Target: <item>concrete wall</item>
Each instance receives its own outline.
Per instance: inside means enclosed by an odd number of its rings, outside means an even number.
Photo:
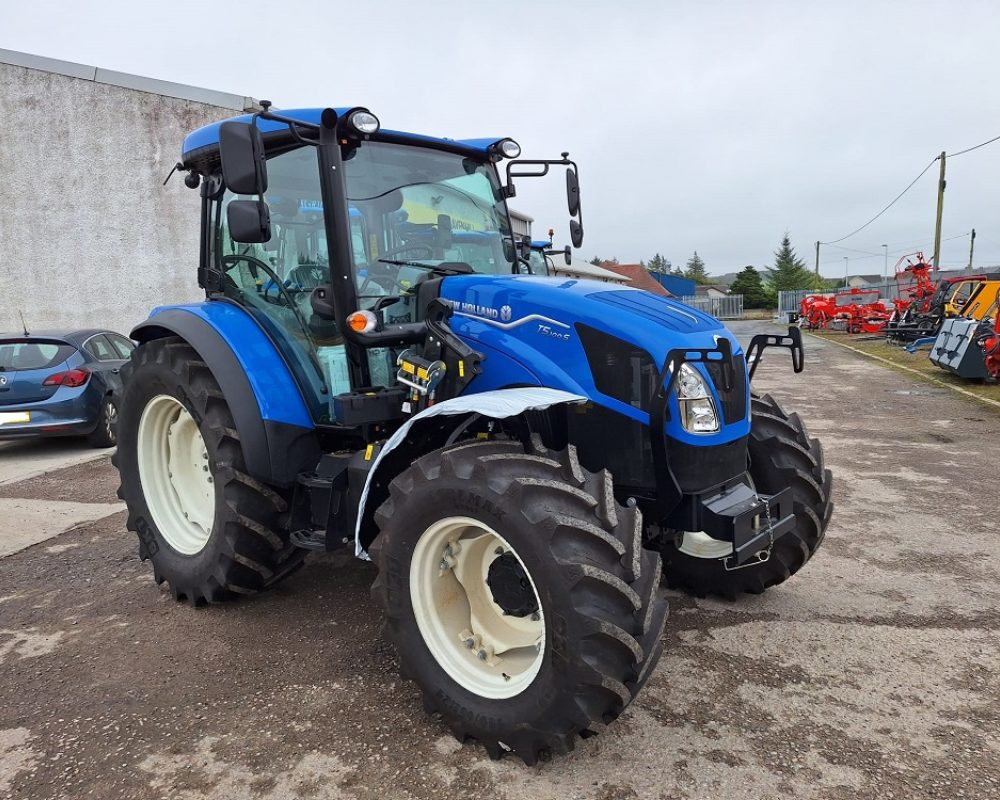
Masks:
[[[198,191],[185,188],[182,174],[175,174],[166,187],[161,183],[178,159],[184,134],[209,121],[233,115],[233,109],[0,62],[0,324],[0,332],[19,330],[18,309],[23,312],[29,328],[101,326],[126,332],[158,304],[194,300],[203,296],[196,283],[199,203]]]

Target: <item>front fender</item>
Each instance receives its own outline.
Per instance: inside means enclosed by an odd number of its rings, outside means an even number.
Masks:
[[[130,333],[140,343],[171,335],[179,336],[198,352],[219,384],[235,421],[249,474],[264,483],[281,486],[292,485],[300,471],[314,467],[320,456],[320,449],[311,418],[290,370],[273,343],[250,316],[236,305],[219,302],[160,308]]]
[[[406,421],[386,442],[378,454],[368,472],[358,505],[355,535],[356,556],[367,560],[368,556],[361,538],[362,522],[365,516],[365,509],[373,479],[383,459],[404,441],[411,428],[423,420],[442,415],[450,416],[476,414],[492,419],[504,419],[516,416],[530,410],[543,410],[559,404],[588,402],[584,396],[554,389],[535,387],[525,387],[490,391],[456,397],[429,407]]]

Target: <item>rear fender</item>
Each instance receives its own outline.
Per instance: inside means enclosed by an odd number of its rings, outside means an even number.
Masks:
[[[313,468],[320,458],[320,448],[311,417],[292,374],[274,344],[251,317],[235,305],[217,302],[156,309],[150,318],[135,328],[129,335],[141,343],[172,335],[179,336],[198,352],[218,382],[235,420],[249,474],[267,485],[291,486],[301,470]]]
[[[504,419],[515,417],[528,411],[538,411],[562,404],[588,402],[584,396],[554,389],[535,387],[526,387],[488,391],[450,399],[430,407],[409,419],[386,441],[368,471],[358,504],[355,536],[356,556],[368,561],[367,548],[374,536],[370,530],[368,536],[362,535],[366,524],[374,525],[372,518],[375,508],[365,509],[375,483],[381,488],[380,495],[384,495],[389,483],[395,476],[385,462],[387,456],[402,445],[413,428],[420,426],[432,418],[441,416],[464,417],[476,414],[489,419]],[[411,460],[419,457],[425,453],[413,453]]]

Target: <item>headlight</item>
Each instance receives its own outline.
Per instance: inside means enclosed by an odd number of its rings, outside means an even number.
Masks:
[[[351,126],[358,132],[365,135],[371,135],[375,133],[379,130],[380,123],[376,116],[367,110],[357,110],[349,115],[348,120]]]
[[[719,418],[712,398],[706,382],[700,373],[688,363],[682,363],[678,375],[675,389],[679,403],[682,427],[690,433],[711,433],[719,430]]]

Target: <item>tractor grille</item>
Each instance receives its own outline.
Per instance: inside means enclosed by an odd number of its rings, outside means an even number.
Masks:
[[[658,370],[651,356],[642,348],[577,322],[576,328],[587,357],[596,388],[602,393],[647,412],[655,388]],[[727,391],[723,388],[722,365],[717,361],[703,362],[721,400],[724,424],[732,424],[744,420],[747,414],[746,381],[746,362],[742,355],[733,358],[733,376],[731,389]]]
[[[650,400],[653,394],[658,371],[650,355],[643,349],[578,322],[576,328],[587,357],[596,388],[604,394],[648,412]]]
[[[715,361],[709,361],[705,365],[721,401],[724,423],[728,425],[742,421],[746,416],[747,411],[746,386],[747,369],[744,356],[733,356],[733,368],[732,385],[729,391],[724,390],[723,372],[722,363]]]

